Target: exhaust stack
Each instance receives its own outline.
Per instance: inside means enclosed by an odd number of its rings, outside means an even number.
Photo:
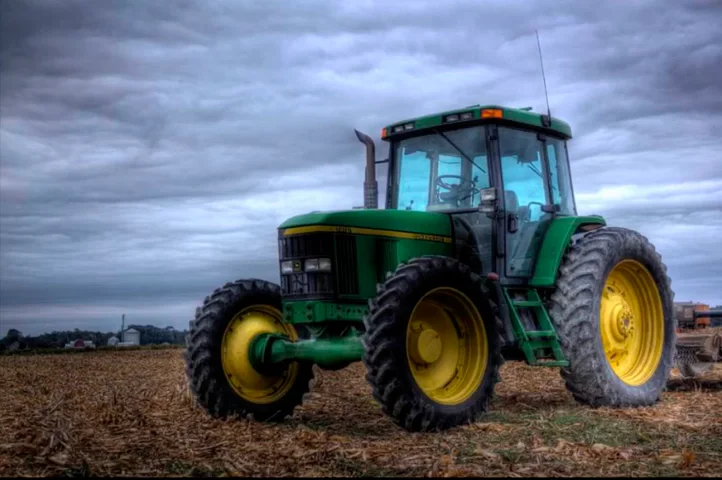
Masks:
[[[360,141],[366,145],[366,163],[364,187],[364,209],[378,209],[378,186],[376,178],[375,165],[375,145],[372,139],[367,135],[354,129],[355,134]]]

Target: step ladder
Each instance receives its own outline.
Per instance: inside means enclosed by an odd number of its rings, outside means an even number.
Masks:
[[[509,306],[509,314],[514,334],[526,358],[528,364],[535,366],[564,367],[569,365],[562,352],[560,343],[545,307],[536,289],[520,287],[503,287],[504,298]],[[526,331],[517,310],[519,308],[527,308],[532,311],[540,330],[532,331]],[[512,300],[511,292],[525,293],[525,300]]]

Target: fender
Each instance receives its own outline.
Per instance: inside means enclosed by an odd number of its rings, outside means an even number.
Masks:
[[[606,220],[602,217],[597,215],[587,216],[559,217],[553,219],[545,235],[537,257],[533,276],[530,282],[531,287],[554,287],[558,270],[564,255],[570,243],[572,236],[577,233],[594,230],[601,227],[606,226]]]

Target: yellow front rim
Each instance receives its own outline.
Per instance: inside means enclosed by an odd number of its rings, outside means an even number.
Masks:
[[[632,260],[623,260],[610,272],[603,291],[600,308],[600,327],[603,346],[607,360],[615,373],[622,381],[632,386],[642,385],[654,375],[662,356],[665,333],[664,328],[665,324],[661,298],[659,294],[654,280],[648,270],[639,262]]]
[[[425,394],[435,402],[447,405],[459,404],[465,401],[477,391],[483,379],[488,360],[488,344],[486,332],[480,313],[466,295],[452,288],[442,287],[428,292],[414,308],[407,329],[406,341],[407,359],[413,378]]]
[[[294,341],[298,338],[295,329],[289,324],[283,322],[281,313],[278,309],[265,305],[253,305],[242,310],[234,317],[227,327],[222,340],[222,364],[224,372],[231,386],[240,397],[248,401],[258,404],[267,404],[281,399],[291,388],[298,373],[298,363],[292,362],[281,374],[272,376],[260,374],[251,366],[249,354],[251,344],[254,338],[263,333],[284,334]]]

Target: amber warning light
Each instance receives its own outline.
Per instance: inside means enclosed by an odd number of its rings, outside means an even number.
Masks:
[[[501,109],[485,109],[481,111],[481,117],[484,118],[503,118],[503,113]]]

